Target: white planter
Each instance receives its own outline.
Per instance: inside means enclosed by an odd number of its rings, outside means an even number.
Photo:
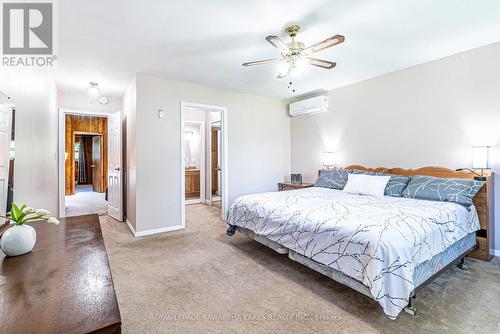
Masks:
[[[35,244],[36,240],[36,232],[34,228],[28,225],[22,224],[24,225],[14,225],[5,231],[0,240],[0,246],[4,253],[8,256],[16,256],[24,254],[30,252],[33,248]]]

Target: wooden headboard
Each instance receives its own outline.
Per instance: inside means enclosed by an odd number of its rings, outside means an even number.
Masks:
[[[471,256],[482,260],[491,261],[492,257],[491,253],[493,237],[494,208],[493,197],[493,173],[489,172],[483,172],[486,179],[486,183],[476,195],[473,199],[478,215],[481,229],[476,234],[478,245],[478,249],[471,253]],[[359,165],[350,165],[342,168],[347,169],[354,169],[388,173],[408,176],[417,175],[421,175],[445,178],[453,178],[472,179],[478,175],[469,171],[457,171],[442,167],[424,167],[416,169],[388,168],[382,167],[370,168]]]

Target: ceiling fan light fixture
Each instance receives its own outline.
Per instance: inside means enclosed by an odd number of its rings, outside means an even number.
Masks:
[[[308,63],[309,64],[306,58],[304,57],[298,57],[293,63],[291,68],[290,75],[293,77],[295,77],[303,73],[307,67]]]
[[[285,60],[282,61],[277,64],[277,73],[278,77],[285,77],[289,73],[290,69],[291,66],[289,62]]]
[[[280,51],[281,58],[276,58],[243,63],[242,66],[250,66],[273,63],[277,63],[277,78],[281,79],[290,76],[295,77],[303,73],[309,65],[329,70],[333,69],[337,63],[321,59],[311,57],[311,55],[318,52],[344,42],[345,37],[338,34],[330,37],[320,42],[308,47],[303,43],[295,39],[300,29],[300,25],[291,25],[284,30],[292,40],[288,43],[283,42],[278,36],[272,35],[266,37],[267,42]]]

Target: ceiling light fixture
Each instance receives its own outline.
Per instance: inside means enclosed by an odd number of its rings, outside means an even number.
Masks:
[[[99,97],[100,95],[100,89],[98,88],[98,84],[94,82],[90,82],[88,87],[87,89],[87,93],[90,99],[95,99]]]

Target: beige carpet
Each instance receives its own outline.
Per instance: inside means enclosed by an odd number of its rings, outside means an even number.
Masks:
[[[491,333],[500,332],[500,260],[489,263],[467,259],[471,271],[462,271],[455,267],[447,271],[417,296],[418,315],[414,317],[402,313],[396,321],[389,320],[376,302],[313,271],[239,234],[229,238],[225,234],[225,224],[217,218],[218,210],[197,204],[187,209],[187,229],[169,234],[134,239],[125,224],[117,222],[108,217],[100,217],[123,322],[123,333]]]
[[[94,192],[91,185],[76,185],[75,195],[71,195],[65,196],[65,214],[67,217],[74,216],[96,213],[100,215],[106,215],[108,203],[105,199],[105,193]]]

